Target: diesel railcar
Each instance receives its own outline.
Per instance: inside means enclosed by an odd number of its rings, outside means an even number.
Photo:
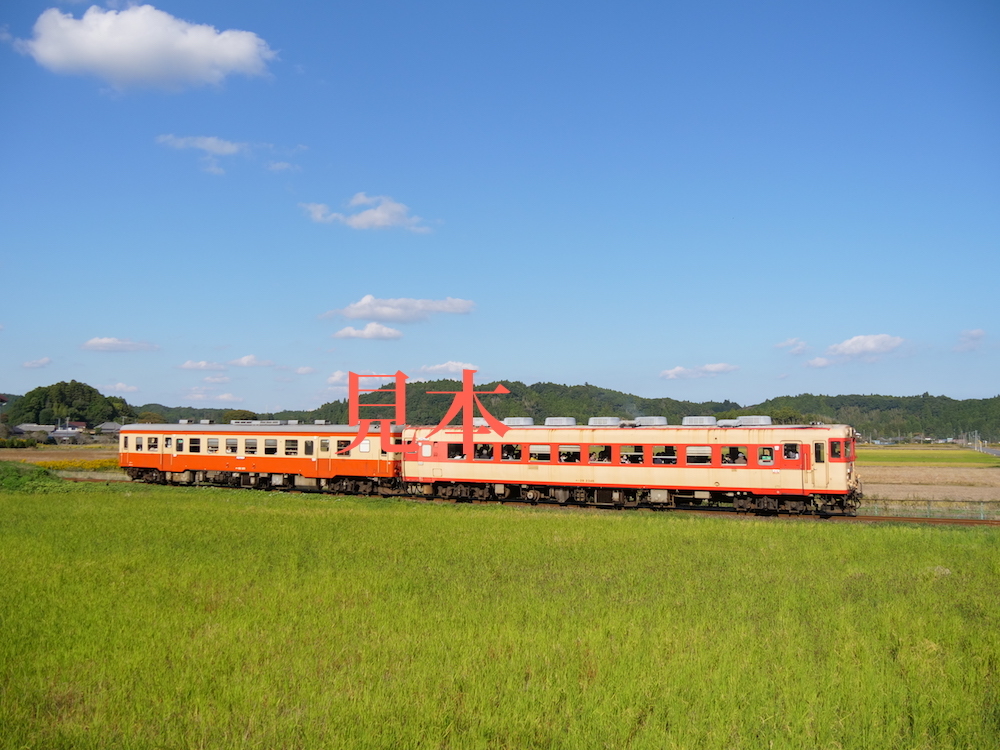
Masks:
[[[533,426],[523,419],[505,420],[512,424],[502,436],[483,425],[477,426],[469,452],[461,427],[392,427],[391,442],[409,444],[408,453],[384,452],[377,432],[342,453],[358,437],[358,427],[316,424],[128,425],[120,433],[121,464],[131,478],[147,482],[286,489],[352,494],[396,495],[463,500],[510,500],[623,508],[727,507],[740,511],[855,515],[863,493],[854,463],[855,433],[846,425],[776,426],[764,419],[720,427],[709,418],[701,424],[669,426],[654,419],[583,426],[568,423]]]

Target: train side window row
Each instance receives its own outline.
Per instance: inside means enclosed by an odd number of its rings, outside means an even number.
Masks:
[[[499,459],[504,462],[520,462],[526,454],[529,462],[581,463],[585,455],[589,464],[609,464],[615,462],[613,445],[539,445],[499,444]],[[749,445],[722,445],[716,459],[712,445],[684,445],[685,466],[705,466],[718,462],[723,465],[740,466],[750,465],[750,458],[755,455]],[[677,446],[663,445],[619,445],[617,449],[617,464],[646,465],[647,459],[654,465],[677,465],[679,461]],[[774,466],[778,451],[785,461],[798,461],[802,456],[802,445],[797,442],[790,442],[775,446],[760,446],[756,448],[756,466]],[[494,461],[497,454],[492,443],[476,443],[474,447],[473,459],[477,461]],[[451,460],[464,460],[466,457],[462,443],[448,443],[446,447],[446,457]],[[826,442],[815,442],[813,449],[814,463],[825,463]],[[845,455],[840,446],[847,446],[847,442],[831,441],[830,454],[834,457]],[[430,457],[430,446],[424,446],[423,456]]]
[[[284,439],[283,452],[285,456],[297,456],[301,445],[303,455],[310,456],[315,455],[315,440]],[[220,445],[224,445],[225,453],[232,455],[239,454],[239,438],[225,438],[223,444],[218,437],[207,437],[205,441],[206,452],[212,454],[220,452]],[[133,443],[135,451],[147,451],[154,452],[159,450],[159,438],[155,436],[144,436],[136,435]],[[243,455],[256,455],[258,451],[258,438],[244,438]],[[278,455],[278,439],[264,439],[264,455]],[[188,453],[202,453],[202,438],[193,437],[188,439]],[[163,437],[163,450],[172,453],[173,437]],[[321,452],[326,453],[330,451],[330,439],[321,439],[319,447]],[[350,446],[351,440],[336,440],[337,452]],[[178,437],[176,443],[176,452],[184,452],[184,438]],[[129,451],[130,436],[126,435],[122,439],[122,450]]]

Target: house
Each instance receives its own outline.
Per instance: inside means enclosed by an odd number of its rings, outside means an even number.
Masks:
[[[122,427],[119,423],[113,422],[106,422],[96,426],[94,431],[98,431],[104,435],[118,435]]]

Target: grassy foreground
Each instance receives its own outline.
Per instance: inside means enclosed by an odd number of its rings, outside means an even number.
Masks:
[[[54,484],[37,475],[30,486],[0,491],[0,746],[14,748],[357,748],[478,747],[503,748],[980,748],[1000,745],[1000,530],[707,518],[649,513],[551,511],[369,500],[332,500],[244,491]]]

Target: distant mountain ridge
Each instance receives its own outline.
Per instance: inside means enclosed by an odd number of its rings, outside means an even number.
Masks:
[[[679,424],[683,416],[706,415],[727,418],[749,414],[763,414],[782,424],[817,422],[850,424],[867,438],[921,435],[930,438],[957,437],[976,430],[984,440],[1000,441],[1000,398],[958,400],[926,393],[919,396],[847,395],[832,396],[807,394],[780,397],[746,407],[732,401],[691,402],[666,398],[645,398],[588,384],[572,386],[545,382],[528,385],[518,381],[502,381],[511,393],[503,395],[481,395],[484,406],[496,417],[531,416],[538,423],[551,416],[575,417],[581,424],[593,416],[617,416],[625,419],[653,415],[666,417],[671,424]],[[61,417],[75,411],[74,404],[59,404],[60,394],[76,396],[76,407],[89,406],[90,416],[102,416],[110,405],[121,416],[154,414],[171,423],[183,419],[209,419],[220,421],[234,410],[186,406],[172,407],[154,403],[131,407],[115,396],[97,405],[80,403],[81,390],[93,394],[87,385],[73,383],[73,389],[62,383],[31,391],[23,397],[11,396],[11,403],[2,412],[12,420],[26,410],[27,405],[45,406]],[[437,424],[447,411],[453,397],[426,393],[430,391],[460,391],[461,383],[452,379],[407,384],[407,417],[410,424]],[[330,402],[313,411],[289,411],[258,415],[262,418],[312,420],[324,419],[337,425],[348,422],[348,404],[346,400]],[[389,403],[391,394],[382,390],[364,397],[366,403]],[[391,409],[369,409],[363,416],[391,417]],[[499,382],[477,385],[477,391],[491,391]]]

